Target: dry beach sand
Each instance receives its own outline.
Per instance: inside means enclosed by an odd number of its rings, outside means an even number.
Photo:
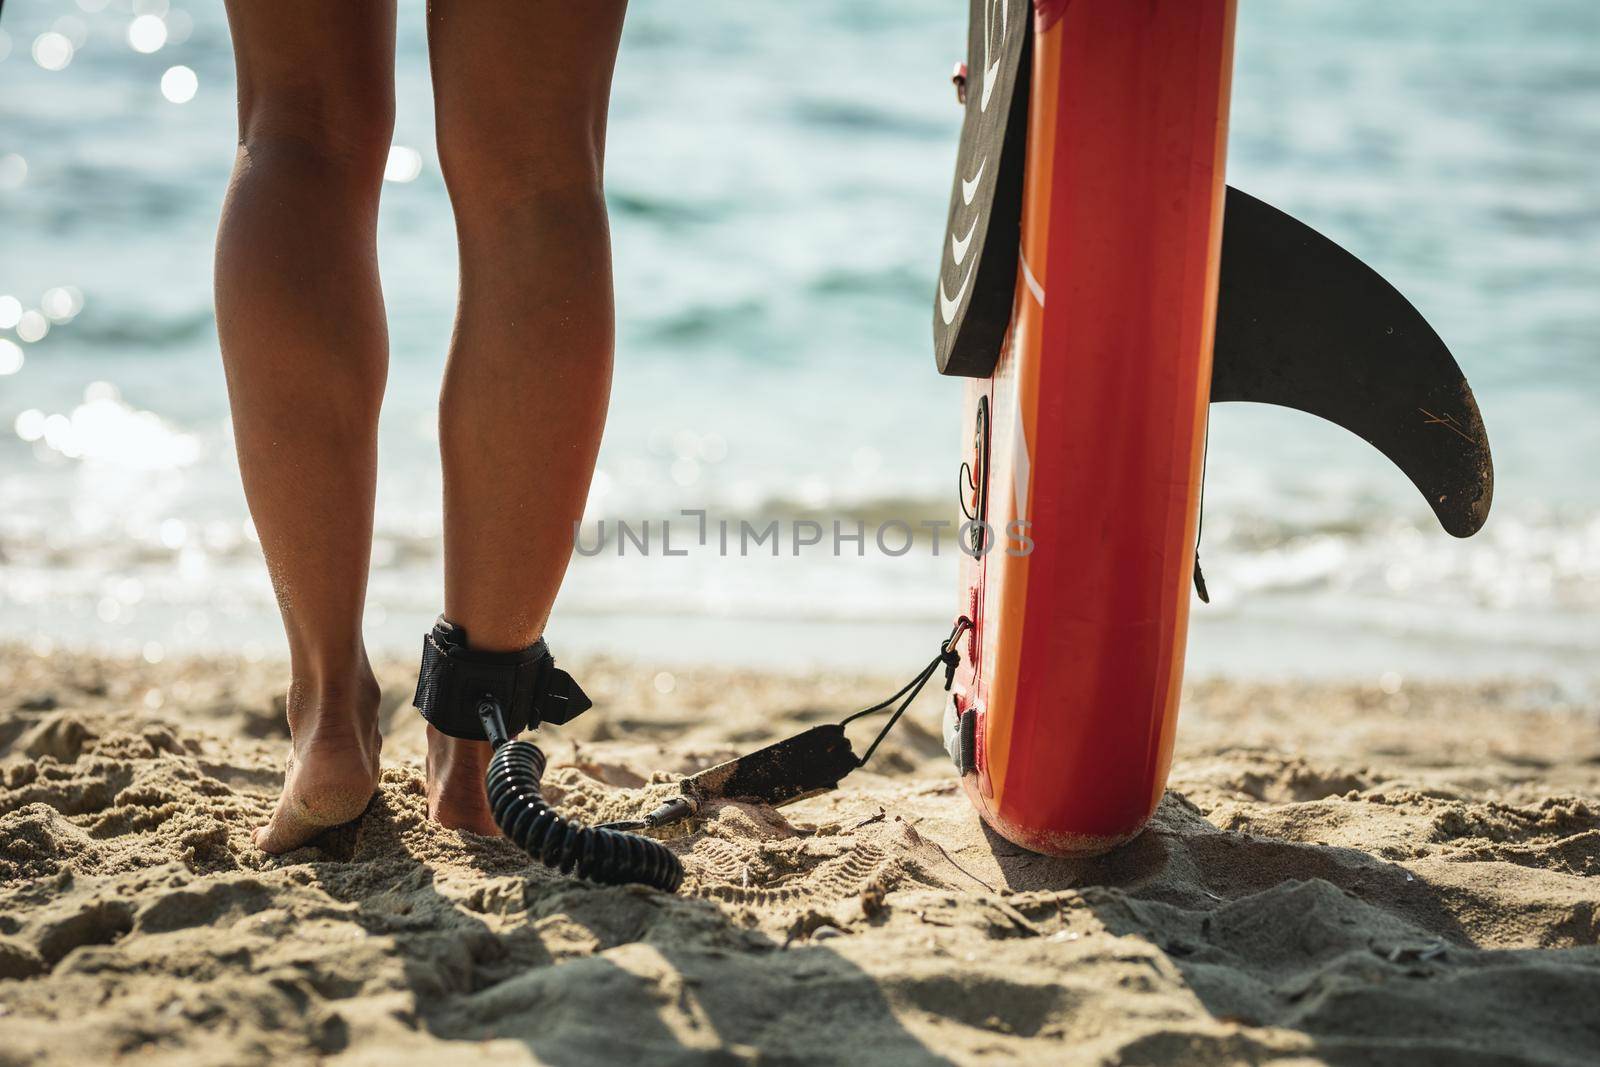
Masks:
[[[365,819],[279,860],[257,853],[247,835],[269,810],[284,753],[280,666],[227,660],[151,665],[11,647],[0,656],[0,1063],[186,1062],[495,1063],[849,1062],[853,1063],[1600,1062],[1600,720],[1595,708],[1554,708],[1535,686],[1377,687],[1196,683],[1189,692],[1170,791],[1149,831],[1113,856],[1073,862],[1033,857],[983,833],[959,791],[937,740],[937,702],[925,697],[876,762],[840,792],[777,812],[735,804],[714,809],[673,842],[690,872],[682,895],[586,886],[546,874],[505,843],[445,831],[426,823],[408,664],[385,667],[388,770]],[[669,695],[651,684],[658,668],[596,662],[575,665],[599,707],[546,743],[553,798],[592,819],[640,812],[671,790],[664,779],[875,699],[893,679],[813,680],[728,671],[680,671]]]

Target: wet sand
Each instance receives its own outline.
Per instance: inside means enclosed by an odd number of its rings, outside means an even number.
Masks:
[[[255,851],[248,835],[271,808],[285,751],[281,665],[224,659],[156,664],[5,647],[0,661],[0,1064],[109,1062],[580,1063],[762,1062],[939,1063],[1597,1063],[1600,1053],[1600,709],[1562,707],[1537,683],[1376,687],[1204,681],[1190,686],[1169,793],[1148,832],[1110,856],[1073,862],[1032,856],[984,833],[961,793],[938,740],[938,702],[925,696],[874,761],[839,792],[776,812],[734,803],[713,808],[670,841],[689,871],[682,894],[587,886],[547,874],[506,843],[442,830],[425,822],[419,721],[408,706],[413,665],[384,666],[387,770],[365,818],[278,860]],[[598,708],[545,739],[550,797],[590,821],[639,813],[670,792],[670,778],[875,700],[899,685],[893,677],[830,680],[712,669],[674,670],[672,692],[657,692],[658,664],[572,663]]]

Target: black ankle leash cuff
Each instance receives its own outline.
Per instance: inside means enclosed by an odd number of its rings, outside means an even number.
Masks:
[[[477,710],[484,697],[492,697],[500,708],[509,737],[542,723],[565,724],[592,705],[590,700],[568,673],[558,668],[543,638],[527,648],[512,652],[490,652],[469,648],[465,631],[441,616],[425,639],[414,705],[428,722],[444,734],[465,740],[490,740]]]
[[[685,875],[678,857],[661,842],[608,826],[588,827],[556,812],[542,796],[540,782],[547,759],[536,745],[512,739],[529,726],[566,723],[592,704],[569,674],[557,668],[543,638],[519,652],[489,652],[470,648],[465,631],[441,616],[425,639],[415,705],[430,724],[450,737],[491,742],[495,750],[485,776],[486,798],[500,831],[544,866],[603,884],[645,884],[673,893]]]

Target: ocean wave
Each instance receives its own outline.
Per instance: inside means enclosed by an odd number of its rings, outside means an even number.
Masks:
[[[694,305],[654,318],[644,325],[644,334],[654,343],[681,344],[755,330],[768,319],[770,312],[769,304],[761,299],[747,298],[720,305]]]
[[[720,213],[712,207],[637,191],[609,189],[606,194],[606,203],[613,217],[643,220],[672,229],[709,224],[718,220]]]
[[[1222,609],[1252,596],[1326,591],[1490,608],[1583,610],[1600,608],[1600,513],[1547,512],[1496,516],[1473,541],[1456,541],[1439,531],[1400,519],[1358,524],[1345,521],[1299,526],[1210,510],[1200,552],[1214,598]],[[621,514],[587,518],[578,536],[577,569],[615,559],[670,562],[681,552],[708,561],[725,555],[753,557],[774,555],[774,529],[778,555],[813,559],[832,567],[839,537],[846,568],[858,552],[856,534],[865,534],[860,553],[871,567],[880,533],[896,555],[909,538],[911,556],[955,556],[955,530],[961,520],[944,499],[887,496],[815,506],[777,495],[750,509]],[[0,521],[0,553],[8,564],[60,569],[103,572],[173,565],[196,552],[221,566],[259,561],[259,547],[249,521],[138,517],[137,522],[64,525],[31,522],[14,513]],[[374,538],[374,573],[432,567],[442,558],[438,522],[408,515],[400,525],[380,519]]]
[[[215,338],[215,317],[210,307],[164,314],[107,306],[92,306],[73,323],[72,337],[77,344],[109,349],[142,348],[164,348]]]
[[[923,116],[888,109],[859,98],[808,98],[793,104],[788,111],[790,116],[797,124],[858,134],[866,134],[931,140],[950,136],[956,124],[951,121],[935,121]]]

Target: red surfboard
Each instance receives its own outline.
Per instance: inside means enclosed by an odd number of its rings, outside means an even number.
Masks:
[[[973,0],[964,125],[933,319],[940,371],[967,377],[961,472],[964,558],[957,615],[967,619],[946,722],[947,740],[970,797],[987,823],[1011,841],[1049,855],[1102,852],[1138,834],[1162,797],[1172,756],[1185,651],[1208,411],[1212,399],[1269,401],[1312,411],[1363,435],[1412,477],[1451,533],[1470,534],[1486,517],[1492,486],[1488,447],[1471,393],[1448,351],[1399,293],[1324,237],[1223,184],[1235,12],[1234,0],[1168,2]]]

